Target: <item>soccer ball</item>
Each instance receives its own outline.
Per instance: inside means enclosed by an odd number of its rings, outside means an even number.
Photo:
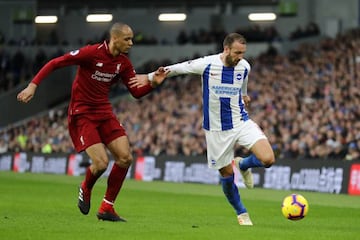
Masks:
[[[307,214],[309,209],[309,206],[307,201],[302,195],[298,194],[292,194],[290,195],[285,197],[282,204],[282,212],[285,218],[289,219],[290,220],[300,220],[304,218]]]

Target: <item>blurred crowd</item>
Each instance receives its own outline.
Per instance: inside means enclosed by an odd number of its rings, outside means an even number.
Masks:
[[[74,43],[70,43],[59,36],[56,31],[52,31],[47,38],[42,40],[38,39],[28,39],[24,37],[20,39],[6,39],[4,34],[0,33],[0,94],[9,90],[33,77],[42,66],[51,58],[64,54],[63,48],[70,45],[76,47],[94,43],[101,42],[105,39],[108,39],[108,32],[104,32],[102,35],[93,39],[84,39],[80,38]],[[209,44],[214,43],[219,44],[218,50],[222,48],[222,40],[227,33],[221,28],[215,28],[209,29],[201,28],[201,29],[189,31],[181,30],[176,38],[176,44],[182,45],[187,44]],[[249,26],[235,29],[234,31],[242,34],[246,37],[248,42],[269,42],[280,41],[287,37],[282,37],[274,26],[262,26],[256,24]],[[289,40],[296,40],[301,38],[320,35],[320,31],[315,23],[310,23],[305,26],[299,26],[286,38]],[[166,39],[158,39],[153,36],[149,36],[141,32],[134,32],[134,45],[140,45],[175,44]],[[35,56],[27,56],[22,49],[28,46],[36,46],[39,48]],[[10,53],[6,50],[6,46],[13,46],[18,47],[17,51]],[[56,52],[50,53],[45,50],[48,46],[57,48]]]
[[[242,34],[247,38],[248,42],[265,42],[280,41],[283,39],[293,40],[313,36],[318,36],[321,32],[316,22],[310,22],[302,26],[303,25],[299,25],[287,36],[282,36],[274,25],[261,25],[255,23],[245,27],[239,27],[232,30]],[[64,39],[54,30],[49,33],[47,37],[40,39],[37,38],[33,39],[28,39],[26,36],[19,39],[7,39],[0,29],[0,45],[21,46],[57,46],[80,45],[89,44],[101,41],[108,38],[108,33],[107,31],[102,34],[91,39],[85,39],[81,37],[76,40],[76,42],[70,42],[66,39]],[[180,31],[176,38],[176,44],[197,44],[218,43],[226,35],[226,31],[220,25],[215,27]],[[160,39],[156,36],[150,35],[138,31],[134,33],[134,43],[141,45],[166,44],[174,44],[175,42],[173,42],[168,39]]]
[[[297,49],[292,51],[287,57],[274,54],[260,56],[255,63],[251,75],[251,82],[249,91],[252,95],[253,101],[250,112],[255,121],[259,123],[269,137],[274,147],[283,158],[330,158],[351,160],[360,158],[360,94],[358,90],[360,83],[360,67],[359,63],[360,49],[360,30],[356,29],[339,36],[335,39],[326,39],[318,45],[304,44]]]
[[[46,62],[52,58],[63,55],[65,53],[59,48],[55,52],[50,54],[46,52],[43,48],[39,48],[34,56],[30,58],[22,50],[22,48],[18,48],[15,53],[11,54],[6,51],[6,47],[0,45],[0,94],[5,92],[14,88],[20,84],[29,81],[35,75]]]
[[[248,92],[252,99],[251,105],[248,109],[251,118],[259,124],[270,140],[278,158],[295,159],[310,159],[314,158],[346,160],[360,160],[360,94],[358,90],[360,86],[360,29],[356,29],[340,35],[335,39],[327,38],[317,45],[303,44],[286,55],[279,55],[274,48],[254,59],[248,59],[252,66],[248,87]],[[182,76],[169,79],[149,96],[139,100],[135,100],[127,94],[114,104],[114,110],[127,131],[133,151],[139,155],[206,155],[205,139],[202,127],[201,81],[197,76]],[[74,151],[67,131],[66,107],[50,111],[48,114],[33,118],[19,125],[0,130],[0,153],[8,151],[61,152],[69,153]],[[137,73],[154,71],[158,66],[170,64],[169,60],[157,61],[153,60],[136,71]],[[233,150],[242,155],[249,154],[246,149],[238,147]]]

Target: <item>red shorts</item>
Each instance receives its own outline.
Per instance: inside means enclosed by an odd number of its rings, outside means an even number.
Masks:
[[[86,115],[81,114],[77,115],[68,116],[68,125],[69,133],[71,137],[72,141],[77,152],[82,152],[90,146],[99,143],[103,143],[106,145],[115,139],[122,136],[126,136],[126,131],[117,119],[115,115],[111,115],[103,119],[93,119]]]

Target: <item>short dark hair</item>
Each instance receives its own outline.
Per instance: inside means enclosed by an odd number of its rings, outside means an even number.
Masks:
[[[223,47],[227,46],[229,47],[231,46],[233,42],[237,41],[243,44],[246,44],[246,40],[244,36],[238,33],[229,33],[225,38],[223,42]]]

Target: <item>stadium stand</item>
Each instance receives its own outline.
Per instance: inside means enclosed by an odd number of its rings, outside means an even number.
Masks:
[[[79,39],[78,42],[70,45],[68,41],[57,42],[58,36],[57,32],[51,32],[48,38],[44,41],[40,41],[36,39],[31,40],[26,38],[14,39],[6,39],[4,35],[0,33],[0,93],[8,91],[25,82],[32,78],[41,67],[51,58],[62,55],[67,49],[74,49],[85,44],[100,42],[107,39],[107,32],[103,33],[101,37],[87,40]],[[233,30],[244,35],[249,43],[260,42],[270,43],[287,39],[291,41],[319,35],[320,31],[315,23],[309,23],[303,31],[300,26],[292,32],[290,36],[282,36],[278,33],[277,29],[272,26],[266,27],[262,27],[256,24],[246,28],[237,28]],[[191,45],[206,44],[220,44],[226,33],[224,29],[213,29],[209,30],[203,29],[199,29],[196,31],[186,32],[185,30],[180,32],[176,38],[176,44],[180,45],[193,44]],[[165,39],[158,39],[140,32],[136,32],[134,38],[134,45],[141,45],[149,46],[160,45],[165,45],[170,43]],[[221,49],[220,45],[217,49]],[[31,49],[31,51],[23,49]]]
[[[263,129],[273,145],[278,158],[293,159],[310,159],[314,158],[346,160],[360,159],[360,95],[358,91],[360,82],[359,77],[358,58],[360,46],[360,29],[353,29],[334,38],[326,38],[318,44],[302,44],[285,55],[278,53],[275,48],[250,60],[252,67],[248,91],[253,99],[249,112],[252,117]],[[125,95],[114,102],[114,107],[128,134],[134,153],[159,156],[163,154],[192,156],[206,154],[204,134],[201,128],[201,91],[199,78],[191,76],[168,80],[156,91],[143,100],[135,100]],[[67,132],[66,107],[53,108],[49,113],[39,115],[15,125],[10,125],[0,130],[0,152],[32,151],[37,152],[74,152]],[[5,91],[15,84],[29,79],[43,62],[46,57],[40,52],[32,64],[25,64],[26,58],[18,52],[16,62],[22,61],[21,66],[32,66],[31,69],[12,68],[11,83],[0,86]],[[143,65],[139,72],[148,72],[154,70],[157,66],[169,64],[169,60],[154,60]],[[2,61],[9,62],[11,58],[4,53]],[[238,148],[237,152],[243,155],[247,154],[246,150]],[[2,79],[10,74],[1,72]]]

